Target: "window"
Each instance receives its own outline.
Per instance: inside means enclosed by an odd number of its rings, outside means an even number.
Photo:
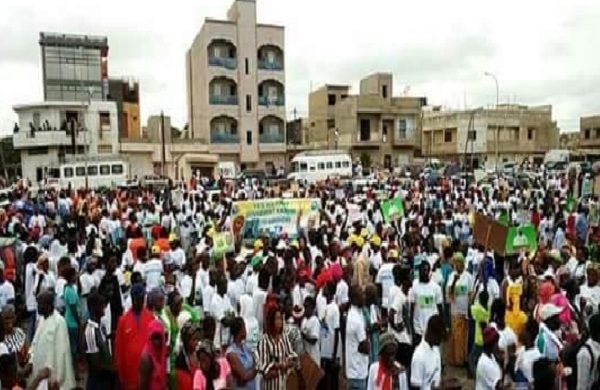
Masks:
[[[118,175],[123,174],[124,170],[123,165],[121,164],[113,164],[111,167],[112,174],[114,175]]]
[[[316,170],[316,166],[311,164],[309,167],[309,169],[311,172]]]
[[[450,129],[445,129],[444,132],[444,142],[448,143],[452,142],[452,130]]]
[[[246,108],[247,112],[251,112],[252,108],[252,104],[251,95],[246,95]]]
[[[369,141],[370,139],[370,120],[368,119],[361,119],[360,122],[360,141]]]
[[[589,140],[590,138],[591,129],[585,129],[584,132],[584,139]]]
[[[307,165],[307,163],[301,162],[300,165],[300,171],[302,172],[306,172],[308,168]]]
[[[100,174],[104,176],[110,175],[110,166],[108,165],[101,165],[100,168]]]
[[[334,94],[328,94],[328,105],[331,106],[335,105],[336,103],[336,95]]]
[[[327,128],[330,129],[335,128],[335,119],[328,119],[327,122]]]
[[[112,145],[98,145],[98,153],[101,154],[110,154],[113,152]]]
[[[476,135],[477,135],[475,130],[472,130],[468,131],[468,138],[466,139],[474,141],[476,140]]]
[[[236,87],[237,86],[233,84],[231,85],[230,86],[230,96],[236,96],[237,92]],[[218,95],[220,95],[219,93]]]
[[[76,167],[76,176],[79,177],[84,177],[86,172],[85,167],[81,166],[77,166],[79,167]]]
[[[350,167],[350,163],[348,161],[344,161],[342,164],[344,168],[348,168]]]
[[[398,122],[398,135],[399,139],[406,139],[407,137],[407,120],[405,119],[399,119]]]
[[[87,168],[88,176],[97,176],[98,174],[98,167],[96,166],[88,166]]]
[[[245,58],[245,74],[248,75],[249,73],[249,59],[247,58]]]
[[[326,168],[329,169],[333,169],[333,163],[331,162],[327,162],[326,164]]]
[[[311,127],[315,127],[315,122],[311,122],[311,126],[310,124]]]
[[[533,140],[534,136],[535,129],[533,128],[528,128],[527,131],[527,139],[529,140]]]
[[[600,138],[600,128],[596,128],[594,129],[595,131],[595,138]]]
[[[318,163],[318,166],[317,166],[319,170],[325,170],[325,163]]]
[[[246,136],[246,141],[247,145],[252,145],[252,131],[247,131]]]
[[[31,148],[28,150],[28,154],[31,155],[43,155],[48,154],[48,147],[34,147],[36,148]]]
[[[67,178],[72,178],[74,174],[74,171],[72,167],[66,167],[63,169],[64,177]]]
[[[108,130],[110,130],[110,113],[108,112],[100,112],[99,114],[101,130],[104,130],[105,126],[109,127]]]
[[[382,88],[382,96],[385,100],[387,98],[388,94],[388,90],[387,85],[383,85]]]
[[[337,161],[335,163],[335,167],[336,169],[340,169],[342,165],[341,162]]]

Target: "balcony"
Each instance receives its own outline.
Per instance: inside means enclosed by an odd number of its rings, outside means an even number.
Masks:
[[[268,96],[259,96],[258,101],[259,106],[284,106],[285,104],[285,100],[284,96],[278,96],[274,97]]]
[[[211,133],[210,140],[211,144],[239,144],[240,140],[239,134],[231,134],[231,133],[215,131],[213,130]]]
[[[274,133],[270,132],[265,132],[267,133],[259,134],[259,142],[262,143],[283,143],[285,142],[285,138],[283,132]]]
[[[221,57],[210,57],[209,60],[209,65],[211,66],[222,67],[231,70],[235,70],[237,67],[237,61],[235,58]]]
[[[209,102],[212,105],[237,105],[238,103],[238,97],[236,96],[214,95],[210,95]]]
[[[258,69],[260,70],[264,70],[279,71],[283,70],[283,63],[280,61],[270,61],[266,59],[262,60],[258,60]]]
[[[71,133],[64,130],[30,131],[29,129],[23,130],[13,134],[13,144],[15,149],[24,149],[38,147],[47,147],[68,146],[72,145],[72,138]],[[76,137],[76,143],[79,145],[84,145],[90,142],[90,135],[86,135],[84,131],[78,131]]]

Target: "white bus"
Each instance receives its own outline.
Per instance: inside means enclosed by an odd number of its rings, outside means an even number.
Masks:
[[[88,188],[112,187],[121,185],[127,182],[128,174],[128,167],[127,163],[121,160],[117,159],[113,160],[98,161],[82,162],[65,163],[56,168],[48,170],[47,185],[64,189],[70,185],[72,189],[78,189],[86,186],[86,169],[87,173]]]
[[[292,160],[291,171],[287,179],[307,183],[313,183],[330,178],[352,178],[352,161],[350,156],[347,152],[341,151],[308,151],[297,154]]]

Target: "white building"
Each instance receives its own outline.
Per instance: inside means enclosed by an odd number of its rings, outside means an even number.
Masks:
[[[92,158],[96,156],[107,156],[119,153],[118,126],[117,110],[116,103],[105,101],[77,102],[60,102],[46,101],[39,103],[17,105],[12,108],[18,115],[19,131],[13,135],[14,148],[21,151],[21,157],[23,177],[34,183],[38,183],[45,178],[49,169],[74,159]]]
[[[225,20],[206,19],[187,53],[186,63],[189,124],[191,137],[210,145],[210,153],[219,154],[219,161],[232,161],[241,166],[272,169],[285,165],[286,142],[285,137],[285,123],[286,119],[285,98],[284,27],[257,23],[255,0],[234,0]]]

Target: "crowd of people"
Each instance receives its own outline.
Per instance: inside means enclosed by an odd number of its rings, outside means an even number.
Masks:
[[[233,231],[233,206],[240,201],[251,202],[278,195],[257,180],[236,183],[216,182],[216,192],[203,179],[170,192],[147,189],[114,190],[103,193],[83,190],[41,191],[34,195],[21,186],[13,188],[11,204],[0,212],[0,380],[2,389],[239,389],[334,389],[371,390],[461,388],[474,383],[476,389],[600,389],[600,267],[595,241],[598,229],[596,197],[573,197],[573,184],[564,178],[550,183],[542,174],[530,188],[511,188],[500,177],[490,190],[452,179],[408,180],[390,177],[358,189],[332,181],[293,188],[286,197],[319,199],[319,215],[289,231],[267,230],[253,238],[235,236],[234,250],[218,254],[213,240],[217,234]],[[536,243],[514,240],[509,254],[492,250],[490,242],[507,238],[489,236],[479,241],[473,217],[477,214],[510,226],[533,226]],[[384,202],[398,198],[404,206],[392,214],[384,210]]]

